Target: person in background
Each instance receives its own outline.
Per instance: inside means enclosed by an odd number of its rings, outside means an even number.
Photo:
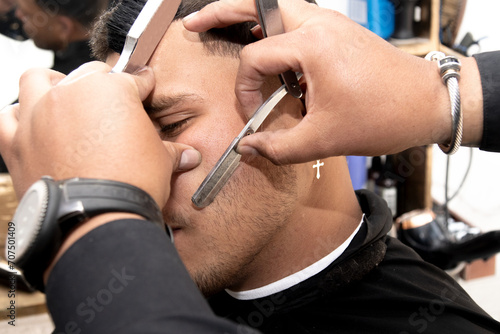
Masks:
[[[15,0],[0,0],[0,34],[18,41],[22,41],[27,39],[28,37],[24,32],[21,21],[15,16],[15,7],[16,3]],[[7,168],[2,158],[0,156],[0,173],[7,173]]]
[[[22,24],[20,20],[15,16],[15,0],[0,0],[0,34],[15,40],[22,41],[28,39],[28,37],[22,28]]]
[[[53,70],[67,74],[83,64],[95,60],[91,54],[89,43],[90,36],[94,22],[107,7],[110,0],[0,0],[0,33],[8,37],[18,40],[32,39],[35,45],[39,48],[54,51]],[[0,173],[9,173],[2,157],[0,157]]]
[[[93,60],[88,42],[94,22],[108,6],[109,0],[17,0],[16,15],[22,23],[24,31],[34,42],[37,47],[54,51],[54,65],[52,69],[62,73],[67,74],[82,64]]]

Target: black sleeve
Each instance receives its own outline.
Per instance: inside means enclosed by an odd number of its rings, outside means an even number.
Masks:
[[[164,231],[150,222],[139,220],[119,220],[104,225],[90,232],[75,243],[59,260],[51,273],[46,286],[47,305],[56,327],[55,333],[118,333],[122,334],[135,333],[147,334],[158,333],[208,334],[213,333],[258,333],[243,326],[215,316],[196,286],[190,278],[175,249]]]
[[[483,135],[480,147],[481,150],[496,152],[500,152],[500,51],[496,51],[494,52],[488,52],[474,55],[479,69],[481,80],[483,95],[483,112],[484,116],[483,127]]]

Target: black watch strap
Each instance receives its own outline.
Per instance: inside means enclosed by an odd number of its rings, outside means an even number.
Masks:
[[[65,239],[67,233],[79,223],[84,220],[103,213],[116,212],[124,212],[137,214],[156,224],[160,227],[165,230],[165,226],[160,209],[151,196],[140,188],[125,183],[108,180],[77,178],[57,182],[62,193],[61,204],[59,210],[58,218],[61,230]]]
[[[122,212],[137,214],[154,223],[167,233],[172,241],[172,234],[169,228],[163,221],[161,210],[152,197],[140,188],[125,183],[108,180],[81,178],[76,178],[59,181],[55,181],[49,177],[42,177],[47,193],[47,201],[42,205],[46,207],[45,213],[41,219],[41,224],[34,241],[25,255],[16,263],[22,271],[25,278],[30,285],[40,291],[44,291],[43,274],[71,230],[84,221],[103,213]]]

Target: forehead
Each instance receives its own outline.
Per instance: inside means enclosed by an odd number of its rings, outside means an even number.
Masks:
[[[20,9],[26,12],[33,12],[42,10],[42,9],[36,2],[36,0],[17,0],[17,4]]]
[[[188,89],[200,89],[200,87],[220,86],[228,83],[234,85],[234,78],[238,70],[239,59],[228,56],[216,55],[207,51],[203,43],[201,42],[197,33],[190,32],[185,29],[181,21],[174,21],[169,28],[151,58],[149,64],[155,73],[157,81],[157,86],[168,86],[171,90]]]

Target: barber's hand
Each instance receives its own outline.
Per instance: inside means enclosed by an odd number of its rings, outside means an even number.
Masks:
[[[127,74],[108,74],[111,68],[104,63],[94,62],[82,66],[66,77],[60,73],[48,70],[30,70],[21,77],[19,104],[5,108],[0,114],[0,152],[6,163],[13,180],[15,190],[19,199],[31,184],[46,174],[57,180],[75,177],[81,177],[116,180],[134,185],[148,192],[162,208],[169,196],[171,174],[175,171],[192,168],[199,164],[199,153],[185,145],[162,142],[143,108],[141,101],[149,95],[155,84],[153,72],[149,68],[134,76]]]
[[[287,69],[304,73],[301,83],[306,90],[305,99],[307,114],[296,127],[272,132],[260,132],[244,138],[237,149],[242,153],[261,154],[277,164],[303,162],[336,155],[377,155],[397,152],[412,146],[447,141],[450,135],[451,123],[450,110],[447,91],[440,79],[436,64],[405,53],[339,13],[307,3],[303,0],[280,0],[279,4],[286,33],[261,40],[245,47],[241,54],[241,63],[235,88],[238,99],[250,116],[262,102],[260,88],[267,75],[277,75]],[[184,25],[189,30],[201,32],[213,27],[221,27],[243,21],[257,21],[255,0],[220,0],[209,5],[195,15],[184,19]]]

